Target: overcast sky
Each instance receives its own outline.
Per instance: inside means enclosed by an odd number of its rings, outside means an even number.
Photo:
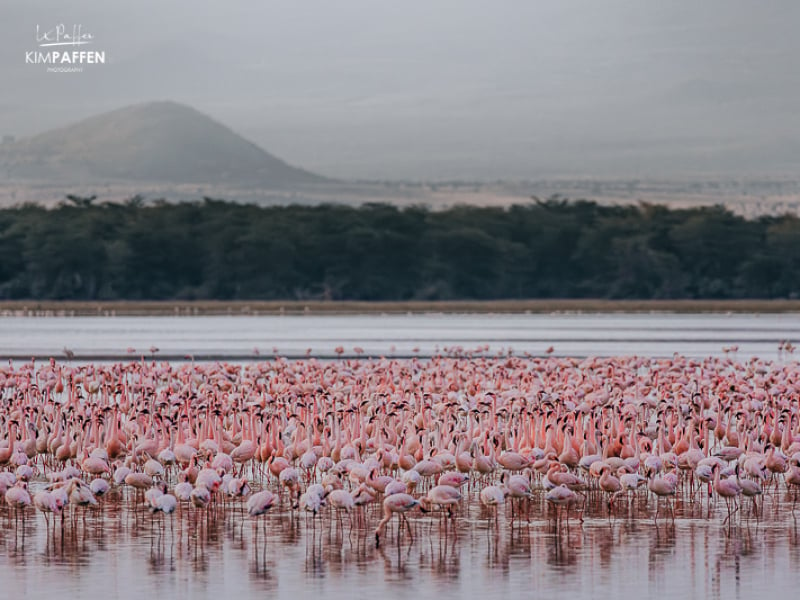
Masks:
[[[164,98],[190,104],[289,162],[334,177],[404,179],[516,179],[560,176],[675,177],[698,174],[725,175],[796,174],[800,159],[800,1],[708,0],[440,1],[327,0],[294,2],[163,0],[114,1],[4,0],[0,9],[0,133],[25,136],[123,105]],[[40,65],[24,65],[25,51],[36,49],[35,30],[60,23],[79,24],[94,36],[93,49],[106,51],[107,64],[76,74],[50,74]]]

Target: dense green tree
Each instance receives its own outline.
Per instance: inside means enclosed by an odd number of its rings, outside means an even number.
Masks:
[[[676,210],[656,205],[603,206],[587,201],[572,202],[559,198],[502,208],[456,207],[444,210],[371,204],[356,207],[337,205],[260,207],[206,198],[196,203],[147,202],[137,195],[120,204],[98,202],[95,198],[74,196],[55,209],[26,205],[0,210],[0,298],[65,299],[359,299],[366,300],[531,298],[544,297],[651,298],[740,298],[797,297],[800,292],[800,219],[790,215],[749,220],[718,206]]]

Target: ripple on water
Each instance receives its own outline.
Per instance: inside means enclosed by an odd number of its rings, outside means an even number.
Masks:
[[[726,513],[724,505],[708,508],[677,500],[674,523],[663,515],[656,526],[652,519],[655,503],[642,495],[610,521],[603,501],[590,495],[582,525],[574,515],[556,528],[542,499],[536,498],[522,518],[511,523],[509,510],[496,521],[472,497],[462,503],[454,525],[435,515],[412,515],[413,541],[393,523],[380,547],[376,548],[372,529],[378,518],[376,507],[368,507],[365,525],[356,517],[313,519],[285,509],[270,513],[256,523],[231,506],[204,513],[184,506],[172,519],[152,518],[148,512],[134,508],[125,495],[115,490],[99,508],[47,531],[42,515],[31,512],[17,526],[7,508],[0,509],[0,573],[3,583],[3,597],[50,598],[56,595],[72,597],[106,591],[110,597],[125,599],[151,596],[186,597],[246,597],[264,593],[280,598],[296,598],[298,594],[319,593],[329,598],[406,597],[477,598],[526,595],[556,595],[577,598],[620,595],[686,598],[749,597],[756,593],[790,593],[799,582],[800,547],[797,522],[791,515],[791,500],[782,493],[766,499],[759,519],[745,512],[729,527],[721,525]]]

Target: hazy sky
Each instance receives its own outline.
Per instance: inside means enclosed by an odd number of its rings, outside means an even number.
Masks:
[[[800,1],[692,0],[427,1],[329,0],[293,2],[164,0],[4,0],[0,9],[0,132],[25,136],[109,109],[148,100],[169,99],[190,104],[291,163],[332,176],[352,178],[474,179],[525,178],[562,175],[679,177],[694,174],[796,174],[800,161]],[[35,28],[77,23],[96,37],[92,48],[105,50],[108,64],[77,74],[48,74],[41,65],[24,65],[24,51],[36,49]]]

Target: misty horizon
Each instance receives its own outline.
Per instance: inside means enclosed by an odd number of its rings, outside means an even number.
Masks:
[[[232,2],[212,7],[173,2],[153,22],[153,1],[123,6],[84,1],[69,6],[47,0],[34,4],[6,4],[0,28],[0,66],[6,86],[0,105],[0,134],[23,138],[132,104],[164,99],[190,105],[289,163],[326,176],[347,179],[485,180],[554,177],[711,177],[793,175],[800,146],[800,125],[793,113],[800,93],[800,75],[793,66],[800,44],[790,31],[800,7],[784,1],[764,8],[750,2],[671,3],[660,7],[632,2],[506,3],[444,2],[432,6],[351,1],[334,5],[311,3],[302,6]],[[47,73],[37,65],[24,64],[24,52],[33,48],[36,25],[81,23],[106,53],[106,64],[82,73]]]

